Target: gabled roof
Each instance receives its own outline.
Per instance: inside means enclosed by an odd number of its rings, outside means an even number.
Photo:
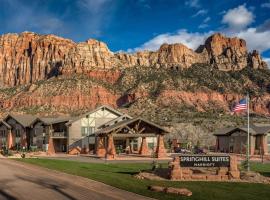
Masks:
[[[104,105],[99,107],[98,107],[95,109],[79,116],[75,118],[67,123],[65,124],[68,125],[69,125],[78,120],[82,118],[86,117],[86,116],[96,112],[99,110],[104,109],[106,109],[115,114],[119,116],[121,116],[124,114],[111,107],[106,105]]]
[[[249,130],[251,135],[262,135],[267,133],[270,132],[270,124],[250,124],[250,128]],[[232,127],[220,129],[214,133],[214,135],[219,136],[223,135],[224,136],[229,135],[234,132],[238,130],[241,130],[245,132],[248,132],[248,130],[247,126],[241,126],[237,127]]]
[[[117,118],[111,120],[105,123],[98,127],[98,129],[107,127],[113,125],[122,121],[132,119],[132,117],[126,114],[125,114],[123,115],[122,115]]]
[[[32,115],[24,114],[20,115],[10,114],[6,116],[3,121],[5,121],[6,123],[6,121],[9,117],[14,119],[15,120],[25,128],[30,126],[34,120],[35,121],[37,118],[37,117]]]
[[[63,122],[67,122],[73,119],[72,117],[38,117],[37,119],[33,121],[31,125],[38,121],[40,121],[46,125],[56,124],[59,123]]]
[[[122,128],[123,128],[128,125],[137,121],[142,121],[150,125],[155,127],[161,131],[165,133],[167,133],[169,132],[160,126],[154,123],[140,117],[136,117],[138,118],[128,119],[130,120],[125,120],[115,124],[108,127],[106,127],[95,132],[96,135],[103,134],[107,134],[117,129]]]
[[[9,125],[9,124],[2,120],[1,119],[0,124],[2,124],[8,128],[9,129],[13,128]]]
[[[252,127],[253,125],[253,130],[254,128],[257,133],[258,134],[264,134],[270,132],[270,124],[251,124]]]

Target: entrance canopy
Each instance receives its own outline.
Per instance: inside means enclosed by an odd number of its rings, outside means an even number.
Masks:
[[[115,137],[127,137],[125,138],[132,137],[154,137],[158,135],[163,135],[167,133],[168,133],[168,131],[156,124],[147,120],[146,120],[139,117],[137,118],[131,119],[123,121],[120,122],[105,128],[103,128],[95,132],[96,137],[97,136],[103,136],[111,134]]]

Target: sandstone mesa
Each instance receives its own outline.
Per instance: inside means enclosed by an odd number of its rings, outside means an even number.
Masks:
[[[88,73],[94,70],[104,70],[126,68],[137,66],[145,67],[154,66],[158,68],[173,69],[189,68],[192,64],[200,63],[212,65],[222,71],[240,70],[248,66],[257,69],[267,68],[267,64],[262,59],[258,51],[248,52],[245,41],[237,38],[228,38],[218,33],[211,36],[198,49],[194,51],[182,44],[163,44],[156,52],[149,51],[137,52],[132,54],[126,53],[115,53],[111,52],[105,43],[92,39],[90,39],[84,42],[76,43],[71,40],[62,38],[54,35],[40,35],[30,32],[24,32],[20,34],[7,34],[0,36],[0,82],[2,86],[9,87],[26,84],[60,75],[81,74]]]

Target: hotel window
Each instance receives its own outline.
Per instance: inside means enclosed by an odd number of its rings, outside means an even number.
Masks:
[[[82,137],[86,137],[85,136],[93,134],[95,131],[95,127],[81,127],[81,133]]]
[[[5,136],[6,138],[6,131],[4,130],[0,130],[0,136],[4,138]]]
[[[21,137],[21,134],[20,129],[16,129],[15,132],[15,134],[17,138]]]

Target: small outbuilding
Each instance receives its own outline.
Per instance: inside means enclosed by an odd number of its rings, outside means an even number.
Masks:
[[[219,152],[233,153],[242,154],[246,153],[247,145],[247,135],[248,131],[247,126],[242,126],[238,127],[230,127],[221,129],[214,133],[216,137],[216,151]],[[270,153],[270,124],[251,124],[250,127],[250,155],[266,155]]]

